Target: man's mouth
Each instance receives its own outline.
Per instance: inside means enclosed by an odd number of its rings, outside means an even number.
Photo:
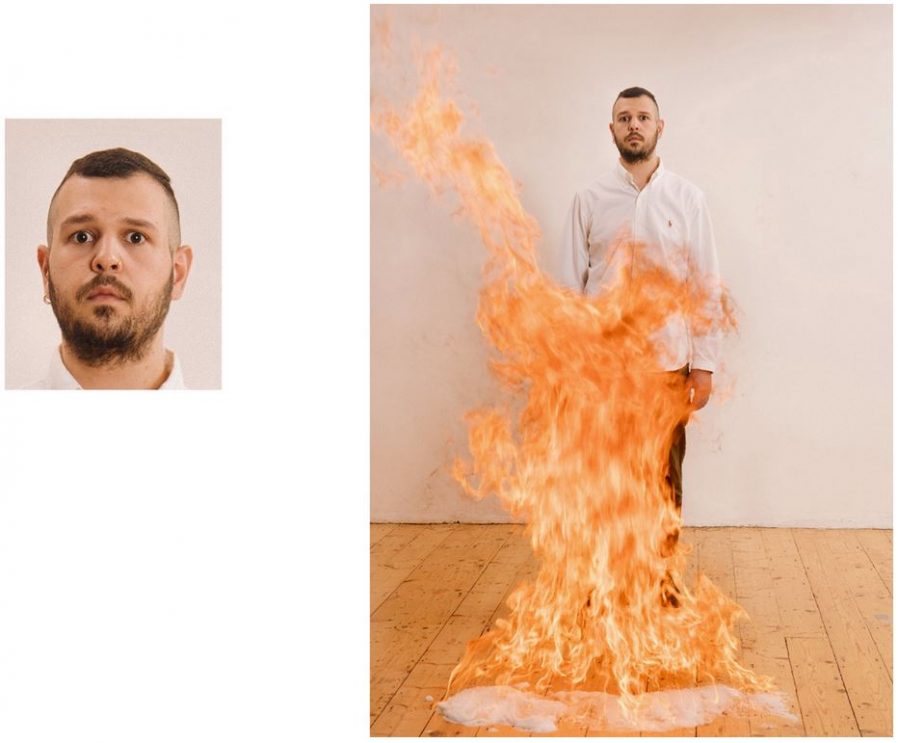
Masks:
[[[89,294],[87,298],[90,301],[115,300],[122,300],[122,298],[119,294],[112,290],[107,288],[103,288],[94,291]]]

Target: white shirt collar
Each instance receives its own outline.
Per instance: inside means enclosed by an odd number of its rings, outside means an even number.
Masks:
[[[60,346],[57,348],[51,357],[47,376],[40,387],[44,389],[71,390],[78,390],[83,389],[62,362]],[[178,357],[173,351],[173,364],[169,376],[159,389],[186,389]]]
[[[638,189],[638,186],[630,173],[623,165],[619,158],[616,163],[616,171],[621,178],[629,185]],[[663,161],[659,155],[659,160],[658,165],[650,177],[648,183],[652,183],[655,179],[661,176],[664,172]]]

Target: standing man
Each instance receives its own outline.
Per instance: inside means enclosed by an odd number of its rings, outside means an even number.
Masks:
[[[644,88],[632,87],[621,92],[613,104],[610,132],[620,155],[617,166],[585,189],[576,194],[566,223],[562,255],[565,265],[562,275],[563,282],[589,295],[599,295],[616,274],[615,262],[621,254],[609,249],[624,230],[631,239],[644,244],[649,257],[686,282],[693,270],[705,278],[718,276],[718,264],[711,224],[704,195],[694,185],[665,169],[655,149],[665,127],[654,95]],[[694,333],[683,316],[673,316],[662,330],[660,339],[663,356],[659,361],[663,370],[684,375],[694,410],[705,407],[710,397],[719,344],[718,335]],[[678,513],[682,504],[682,464],[685,453],[685,421],[673,433],[668,465],[668,480]],[[666,550],[672,550],[679,534],[669,534]],[[684,243],[688,249],[689,259],[684,262],[681,253]],[[675,595],[667,594],[665,600],[677,606]]]
[[[184,389],[180,367],[174,353],[163,345],[163,326],[172,300],[181,298],[193,260],[192,247],[181,245],[179,210],[168,174],[141,153],[119,148],[90,153],[73,163],[51,199],[47,222],[47,244],[37,247],[37,259],[44,284],[44,302],[51,305],[61,330],[62,342],[52,355],[47,375],[29,388],[46,389]]]

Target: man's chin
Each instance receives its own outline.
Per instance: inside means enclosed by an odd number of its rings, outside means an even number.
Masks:
[[[140,360],[144,355],[148,343],[140,343],[133,333],[120,327],[98,327],[94,324],[79,323],[74,326],[66,328],[62,334],[68,346],[81,362],[94,367],[105,366]]]
[[[101,304],[94,306],[88,306],[84,314],[91,318],[104,319],[110,319],[121,318],[124,314],[118,308],[111,304]]]
[[[639,152],[633,152],[625,151],[620,153],[624,160],[630,164],[634,164],[646,161],[649,159],[649,154],[643,151]]]
[[[648,161],[654,153],[654,149],[639,148],[635,150],[626,149],[619,149],[621,156],[626,162],[633,164]]]

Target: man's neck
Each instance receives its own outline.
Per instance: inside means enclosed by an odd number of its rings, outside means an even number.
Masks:
[[[636,184],[639,190],[642,190],[648,182],[660,163],[660,159],[658,155],[654,155],[647,160],[641,161],[634,163],[630,163],[620,158],[621,165],[629,172]]]
[[[153,340],[147,353],[138,361],[132,361],[97,367],[87,365],[75,356],[64,340],[60,347],[60,352],[63,364],[83,389],[158,389],[167,379],[172,369],[174,358],[173,353],[164,349],[161,331]]]

